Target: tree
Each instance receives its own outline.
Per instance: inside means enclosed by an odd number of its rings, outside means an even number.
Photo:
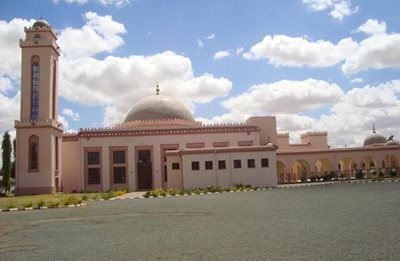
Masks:
[[[6,133],[3,135],[2,150],[3,150],[2,155],[2,163],[3,177],[2,182],[4,189],[6,193],[10,192],[10,184],[11,164],[11,157],[12,149],[11,145],[10,136],[8,132],[4,132]]]
[[[16,139],[14,139],[13,142],[13,160],[11,164],[11,178],[15,179],[16,165]]]

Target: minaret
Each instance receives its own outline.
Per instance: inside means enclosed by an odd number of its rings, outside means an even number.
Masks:
[[[61,51],[56,41],[57,35],[51,26],[41,18],[30,27],[24,29],[26,36],[24,40],[20,39],[20,46],[22,51],[21,68],[21,96],[20,119],[15,121],[16,135],[16,194],[20,195],[33,194],[52,193],[60,190],[61,176],[61,140],[63,129],[62,124],[57,120],[58,114],[57,110],[58,102],[58,59]]]

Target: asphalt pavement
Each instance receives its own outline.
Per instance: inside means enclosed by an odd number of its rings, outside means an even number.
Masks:
[[[87,207],[24,211],[0,213],[0,260],[396,260],[400,260],[400,183],[369,183],[365,184],[337,184],[321,186],[285,188],[248,192],[238,192],[204,195],[143,199],[130,199],[96,202],[87,202]]]

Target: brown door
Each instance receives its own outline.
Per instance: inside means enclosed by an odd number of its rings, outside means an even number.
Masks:
[[[138,153],[137,174],[138,172],[138,190],[149,190],[153,188],[153,180],[152,167],[151,154],[151,150],[139,150]]]

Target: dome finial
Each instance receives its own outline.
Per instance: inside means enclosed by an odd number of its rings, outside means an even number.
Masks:
[[[373,127],[372,131],[375,135],[376,134],[375,125],[373,122]]]
[[[156,95],[159,95],[160,90],[159,87],[158,81],[157,80],[156,91]]]

